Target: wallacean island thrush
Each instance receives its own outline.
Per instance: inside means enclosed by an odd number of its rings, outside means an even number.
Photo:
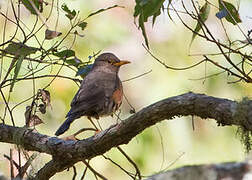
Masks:
[[[100,116],[108,116],[113,114],[120,106],[122,102],[123,94],[123,90],[122,83],[118,75],[119,70],[122,65],[130,63],[131,62],[127,61],[119,60],[114,54],[110,53],[103,53],[96,58],[92,68],[88,74],[84,78],[79,89],[73,99],[71,103],[71,110],[67,113],[65,122],[62,124],[56,132],[55,135],[58,136],[62,134],[69,129],[71,123],[82,116],[87,116],[89,119],[94,118],[99,119]]]

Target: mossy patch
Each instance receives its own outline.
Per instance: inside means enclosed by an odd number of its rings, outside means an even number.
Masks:
[[[239,102],[235,108],[233,117],[237,122],[237,124],[242,124],[238,127],[237,131],[237,135],[239,136],[241,142],[245,147],[245,151],[246,153],[250,152],[252,148],[251,147],[252,142],[251,138],[252,136],[252,132],[249,127],[251,127],[251,123],[249,121],[249,111],[251,104],[250,100],[246,97],[244,98],[243,98],[241,102]]]

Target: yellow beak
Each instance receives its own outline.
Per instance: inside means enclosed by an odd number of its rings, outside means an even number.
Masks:
[[[130,61],[122,60],[119,62],[113,63],[114,66],[120,66],[125,64],[132,63]]]

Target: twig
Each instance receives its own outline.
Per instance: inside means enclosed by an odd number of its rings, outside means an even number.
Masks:
[[[193,65],[187,67],[181,68],[177,68],[166,65],[165,63],[160,60],[155,56],[154,56],[148,48],[143,44],[142,45],[147,52],[156,60],[166,68],[168,69],[175,70],[185,70],[195,67],[199,65],[203,62],[205,62],[205,60],[203,60]]]
[[[163,138],[160,130],[158,126],[156,126],[156,128],[158,132],[160,139],[161,146],[162,150],[162,162],[160,167],[160,171],[163,167],[165,156],[164,149]]]
[[[77,171],[75,166],[73,166],[73,170],[74,174],[73,175],[72,180],[75,180],[77,175]]]
[[[123,151],[121,147],[118,146],[117,148],[126,158],[134,167],[136,171],[135,178],[137,175],[139,179],[142,179],[142,177],[139,169],[135,162]]]
[[[16,167],[17,170],[19,167],[18,163],[16,163],[12,158],[13,165]],[[11,161],[11,160],[10,156],[9,156],[5,154],[3,156],[10,161]]]
[[[126,170],[120,165],[114,161],[110,158],[104,155],[101,156],[106,159],[107,160],[108,160],[119,168],[133,179],[135,179],[135,178],[132,174],[134,173],[129,172]]]
[[[83,180],[86,174],[88,167],[86,166],[80,179],[81,180]],[[89,161],[88,162],[89,164]]]
[[[88,168],[92,173],[93,171],[93,174],[98,176],[99,177],[104,180],[108,180],[108,179],[104,177],[104,176],[99,173],[89,165],[89,163],[84,160],[81,161],[88,167]]]
[[[13,161],[14,163],[13,156],[13,149],[10,149],[10,169],[11,179],[14,179],[14,172]],[[19,165],[18,168],[19,170]]]
[[[152,70],[149,70],[149,71],[134,77],[124,80],[121,81],[124,82],[130,81],[134,79],[136,79],[140,77],[144,76],[152,72]]]

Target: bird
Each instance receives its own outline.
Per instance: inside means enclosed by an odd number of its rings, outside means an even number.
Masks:
[[[129,63],[131,61],[121,60],[112,53],[101,53],[95,60],[91,70],[84,78],[82,81],[79,89],[72,100],[71,105],[70,111],[66,114],[66,119],[62,125],[58,129],[54,135],[58,136],[62,134],[69,129],[71,123],[75,120],[83,116],[87,116],[88,119],[94,118],[99,119],[99,117],[113,115],[119,108],[122,102],[123,96],[123,88],[122,83],[118,75],[119,70],[121,66]]]

